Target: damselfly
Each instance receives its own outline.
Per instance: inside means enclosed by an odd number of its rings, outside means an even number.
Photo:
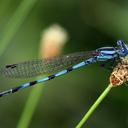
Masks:
[[[56,77],[66,74],[74,70],[83,66],[87,66],[88,65],[99,61],[103,61],[114,60],[117,58],[124,57],[128,55],[128,47],[123,41],[119,40],[118,42],[117,40],[117,46],[115,47],[102,47],[97,49],[93,51],[86,52],[82,52],[74,53],[62,56],[49,59],[41,59],[29,61],[27,61],[15,64],[6,65],[5,67],[1,67],[0,70],[0,74],[7,77],[18,78],[26,78],[36,76],[43,74],[48,74],[54,72],[58,72],[54,74],[43,78],[38,80],[32,81],[10,89],[2,92],[0,93],[0,97],[13,93],[14,93],[20,90],[37,84],[40,83],[53,79]]]

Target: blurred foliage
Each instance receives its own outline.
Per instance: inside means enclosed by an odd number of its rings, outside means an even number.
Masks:
[[[99,47],[106,46],[116,46],[116,39],[124,39],[126,42],[128,39],[127,35],[128,31],[128,0],[101,0],[97,1],[91,0],[53,0],[38,0],[34,7],[20,27],[3,54],[0,58],[1,65],[37,58],[39,47],[40,36],[43,29],[47,27],[52,24],[57,23],[63,26],[68,32],[70,36],[70,40],[65,47],[64,53],[66,53],[86,50],[93,50]],[[47,82],[42,94],[38,107],[31,122],[30,128],[40,127],[51,128],[74,128],[79,121],[87,111],[91,105],[105,88],[109,81],[110,72],[104,69],[100,68],[99,64],[94,64],[84,68],[79,69],[62,77],[56,79],[52,81]],[[128,128],[128,113],[127,109],[128,105],[128,91],[126,86],[116,88],[112,89],[111,93],[104,101],[101,105],[88,121],[85,127],[106,128]],[[0,99],[0,111],[1,109],[0,120],[1,124],[0,127],[5,128],[12,128],[16,127],[18,121],[26,100],[31,87],[20,92]],[[0,0],[0,38],[2,38],[2,34],[5,26],[19,5],[22,0]],[[1,77],[1,90],[11,87],[16,86],[29,80],[30,79],[22,80],[14,80]]]

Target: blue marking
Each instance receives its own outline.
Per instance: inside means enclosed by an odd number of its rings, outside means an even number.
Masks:
[[[25,88],[29,86],[30,84],[31,83],[27,83],[20,86],[23,88]]]
[[[113,57],[115,56],[97,56],[97,60],[100,61],[105,61],[111,59],[115,58]]]
[[[55,74],[56,77],[67,73],[67,70],[62,70],[64,71],[61,71]]]
[[[73,66],[73,67],[71,68],[76,69],[80,67],[85,65],[85,62],[82,62],[78,64]]]
[[[116,53],[115,51],[101,51],[102,54],[111,54],[112,55]]]
[[[46,78],[43,78],[39,80],[37,80],[37,83],[39,83],[49,80],[49,77],[44,77]]]
[[[91,61],[89,62],[95,61],[95,58],[89,58],[91,59],[87,59],[86,61]]]

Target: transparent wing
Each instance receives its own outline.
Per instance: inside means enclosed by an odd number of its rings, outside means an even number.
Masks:
[[[16,78],[27,78],[37,76],[43,74],[48,74],[56,71],[61,70],[67,67],[69,67],[82,61],[95,55],[95,51],[91,51],[89,52],[84,52],[74,53],[58,57],[51,58],[47,59],[40,59],[28,61],[22,62],[15,64],[7,65],[3,67],[0,68],[0,74],[7,77]]]

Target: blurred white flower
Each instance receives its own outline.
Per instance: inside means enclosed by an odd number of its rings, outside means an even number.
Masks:
[[[40,56],[44,58],[48,58],[58,56],[61,52],[64,45],[67,41],[68,39],[68,35],[65,29],[60,26],[61,25],[55,24],[51,26],[50,27],[43,31],[41,40],[40,55]]]

